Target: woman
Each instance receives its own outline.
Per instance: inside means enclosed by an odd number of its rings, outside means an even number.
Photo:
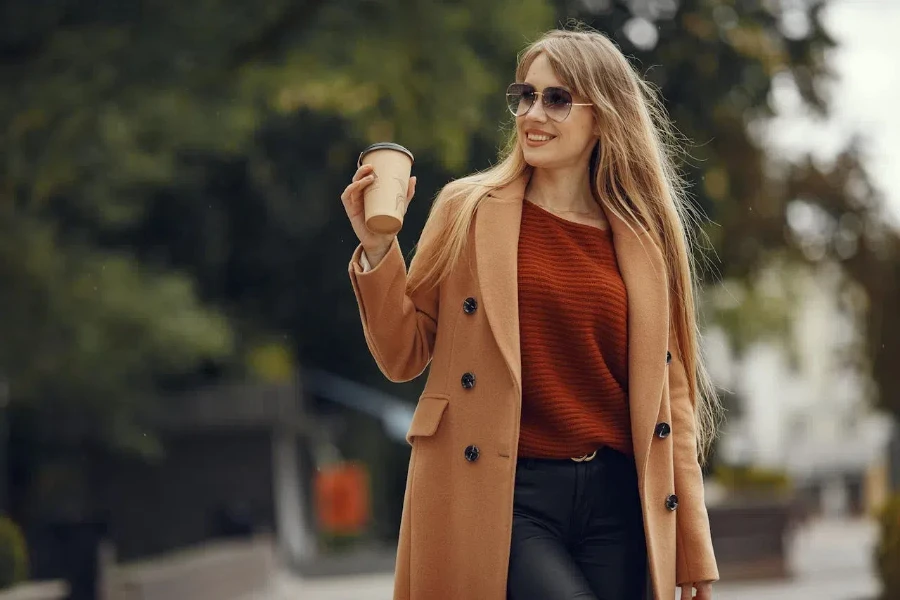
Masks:
[[[506,156],[493,168],[448,184],[434,202],[408,273],[396,237],[369,233],[363,222],[362,192],[377,176],[368,165],[360,168],[341,197],[360,244],[348,266],[368,346],[380,369],[392,381],[409,381],[431,368],[407,436],[412,447],[395,574],[395,599],[440,600],[673,598],[679,585],[684,597],[711,598],[711,582],[717,579],[698,457],[710,442],[717,407],[699,355],[683,192],[671,158],[671,131],[657,99],[610,40],[595,32],[552,31],[524,50],[507,97],[517,125]],[[415,193],[412,177],[407,202]]]

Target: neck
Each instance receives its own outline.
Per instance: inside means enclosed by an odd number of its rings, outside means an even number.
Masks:
[[[596,211],[598,204],[593,196],[588,170],[580,165],[576,168],[566,169],[534,169],[526,191],[526,198],[534,203],[557,212],[591,212]]]

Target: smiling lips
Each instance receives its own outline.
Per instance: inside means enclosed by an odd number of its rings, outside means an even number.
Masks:
[[[557,137],[542,131],[528,130],[530,131],[526,131],[526,139],[529,146],[542,145]]]

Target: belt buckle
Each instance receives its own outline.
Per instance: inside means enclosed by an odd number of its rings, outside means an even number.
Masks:
[[[575,462],[588,462],[594,459],[597,454],[597,450],[594,450],[592,453],[583,455],[579,457],[572,457],[571,460]]]

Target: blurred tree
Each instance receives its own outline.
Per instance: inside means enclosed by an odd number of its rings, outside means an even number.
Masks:
[[[900,235],[890,224],[883,197],[872,185],[868,173],[860,163],[858,143],[854,143],[849,150],[839,155],[830,169],[823,169],[810,160],[797,166],[787,183],[787,193],[794,199],[789,207],[789,239],[809,263],[835,262],[841,266],[846,276],[845,290],[841,297],[843,307],[851,314],[861,316],[860,323],[865,333],[865,342],[859,352],[846,357],[847,362],[872,375],[873,388],[870,395],[883,408],[900,418],[900,372],[897,368],[897,354],[900,349]]]
[[[830,165],[815,167],[810,157],[791,162],[773,153],[763,134],[768,119],[776,115],[775,92],[796,94],[816,118],[829,116],[825,88],[832,80],[827,54],[836,44],[822,26],[822,15],[829,1],[798,2],[747,0],[679,0],[637,3],[630,0],[554,0],[560,17],[575,17],[611,35],[626,54],[634,58],[644,74],[659,87],[677,127],[690,140],[685,171],[697,204],[714,223],[706,229],[723,278],[733,280],[728,292],[741,291],[742,304],[714,307],[715,320],[727,329],[737,351],[760,338],[787,331],[785,320],[790,314],[791,288],[777,301],[758,290],[756,272],[776,263],[812,264],[831,260],[843,266],[848,284],[864,291],[863,297],[850,293],[844,308],[861,321],[868,342],[862,352],[847,358],[872,374],[875,386],[872,397],[900,416],[900,373],[888,366],[900,345],[900,311],[900,288],[897,266],[900,262],[900,241],[897,231],[887,226],[883,198],[871,187],[857,144],[851,143]],[[813,230],[797,231],[794,227],[798,211],[813,212]]]
[[[2,226],[8,233],[1,246],[4,351],[0,364],[11,376],[14,401],[56,398],[53,410],[72,405],[65,427],[98,423],[81,405],[94,405],[102,417],[99,431],[135,441],[127,413],[134,397],[150,391],[146,376],[193,371],[203,359],[229,356],[233,326],[245,336],[260,326],[307,334],[305,322],[323,323],[324,293],[329,276],[316,263],[327,222],[339,217],[337,196],[363,140],[394,137],[457,168],[467,160],[473,135],[493,121],[480,109],[501,73],[508,71],[521,37],[549,24],[550,11],[542,1],[429,5],[409,1],[388,6],[367,2],[270,2],[264,7],[228,0],[200,4],[119,2],[48,1],[0,3],[0,72],[6,85],[0,93]],[[230,324],[203,302],[238,310]],[[279,124],[292,124],[294,137],[276,137]],[[200,284],[200,299],[191,281],[191,274]]]
[[[367,142],[392,138],[414,149],[420,188],[400,240],[408,250],[418,235],[433,192],[449,178],[489,164],[501,140],[497,123],[509,124],[502,96],[521,46],[558,20],[575,16],[612,35],[661,89],[679,128],[695,143],[687,170],[698,203],[718,224],[708,230],[726,277],[746,278],[773,259],[807,259],[787,222],[799,189],[810,191],[804,202],[825,205],[838,222],[845,211],[875,217],[865,191],[819,190],[814,181],[840,175],[840,166],[820,172],[776,160],[756,132],[773,111],[772,86],[792,86],[814,111],[827,112],[820,86],[829,78],[825,53],[834,44],[819,24],[824,2],[733,0],[635,2],[620,0],[539,0],[455,3],[275,0],[259,5],[231,0],[198,3],[47,0],[30,3],[0,0],[0,183],[0,309],[0,368],[10,374],[14,401],[34,403],[65,418],[40,420],[51,433],[61,425],[137,448],[144,440],[137,400],[161,380],[183,384],[206,364],[233,365],[251,348],[275,335],[296,346],[298,360],[385,386],[366,353],[345,269],[354,240],[337,197],[352,174],[358,150]],[[897,297],[877,290],[892,255],[861,254],[841,259],[858,277],[873,303]],[[873,341],[869,355],[879,379],[890,376],[884,362]],[[898,347],[896,325],[879,330],[887,347]],[[778,314],[757,321],[778,329]],[[392,388],[413,397],[418,385]]]
[[[772,92],[775,85],[794,86],[811,110],[823,115],[827,108],[821,89],[830,78],[825,52],[835,45],[819,23],[826,2],[795,3],[751,0],[678,0],[640,3],[627,0],[555,0],[559,14],[578,18],[610,35],[644,75],[659,88],[673,120],[688,141],[685,174],[698,205],[716,225],[706,229],[721,266],[722,277],[745,277],[772,256],[786,251],[785,216],[788,198],[782,182],[789,165],[777,161],[758,134],[766,119],[775,115]]]
[[[0,218],[0,325],[3,341],[0,345],[0,363],[10,382],[12,409],[25,408],[42,414],[40,437],[61,442],[98,441],[133,450],[150,451],[155,448],[154,440],[134,417],[147,415],[140,402],[153,391],[153,373],[195,370],[203,359],[219,357],[231,350],[231,332],[224,318],[202,307],[194,294],[191,279],[176,273],[165,273],[140,265],[131,257],[61,240],[52,225],[29,216],[25,211],[11,215],[7,209]]]
[[[28,505],[28,487],[38,469],[77,447],[156,452],[152,413],[169,408],[156,397],[160,390],[198,382],[209,374],[239,371],[262,377],[280,376],[286,367],[262,348],[296,344],[300,360],[375,379],[375,370],[366,355],[344,269],[353,243],[337,196],[352,172],[358,150],[368,141],[391,136],[415,148],[422,185],[405,243],[409,249],[428,208],[427,193],[467,165],[476,144],[495,146],[494,124],[504,112],[502,101],[482,110],[511,70],[521,40],[551,25],[552,11],[543,0],[434,4],[273,0],[263,6],[230,0],[199,3],[48,0],[25,2],[0,0],[0,243],[0,370],[11,382],[10,422],[19,506]]]

